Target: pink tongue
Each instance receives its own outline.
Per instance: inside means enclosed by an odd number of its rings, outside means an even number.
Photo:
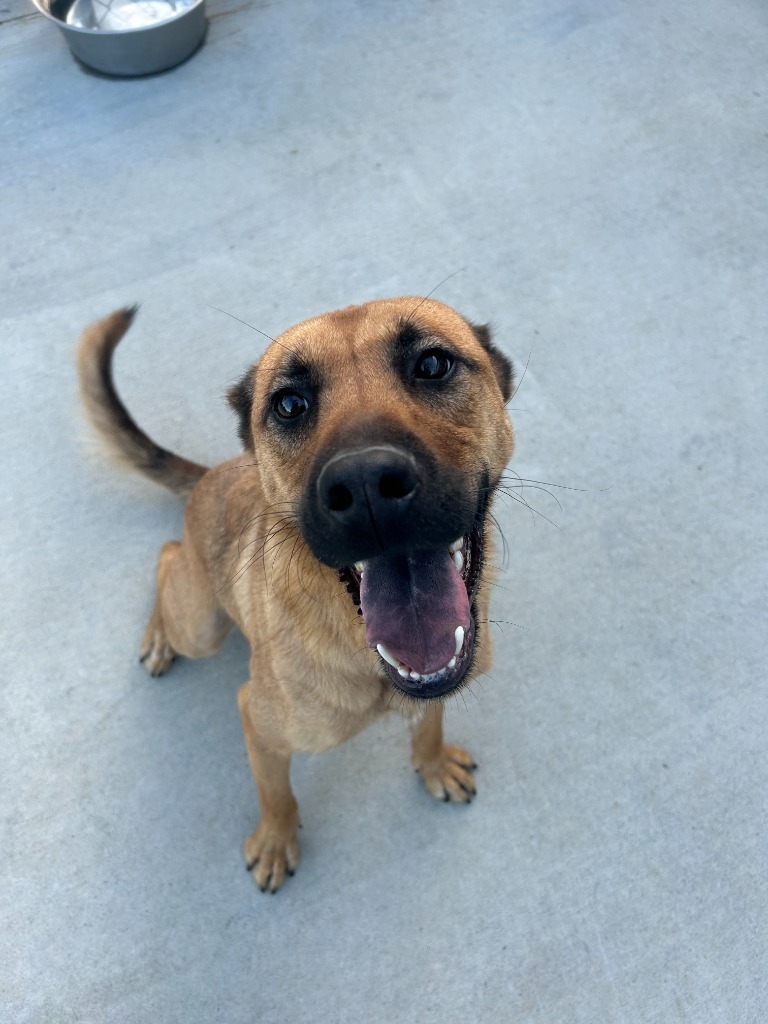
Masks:
[[[466,588],[447,550],[415,552],[407,556],[383,556],[366,562],[360,589],[361,606],[366,627],[366,638],[369,648],[381,644],[402,663],[420,674],[429,674],[445,667],[455,653],[455,629],[461,625],[468,631],[470,623],[470,609]]]

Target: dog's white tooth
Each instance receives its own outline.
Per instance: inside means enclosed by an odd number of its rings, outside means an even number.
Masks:
[[[463,537],[461,537],[449,545],[449,551],[452,555],[463,547],[464,541]]]
[[[449,662],[446,667],[451,671],[454,667],[455,669],[457,659],[455,655]]]
[[[455,640],[456,642],[455,655],[458,656],[460,652],[463,645],[465,632],[463,626],[458,626],[455,631]]]
[[[399,660],[394,657],[384,646],[383,644],[377,644],[376,648],[381,657],[394,668],[399,670],[401,666]]]
[[[355,563],[354,566],[357,571],[362,574],[365,564],[365,563],[361,561]]]
[[[464,559],[463,554],[459,551],[455,551],[452,556],[454,564],[458,572],[462,572],[464,565]]]
[[[410,672],[408,668],[400,664],[397,670],[401,677],[406,678],[410,678]]]
[[[420,681],[422,677],[420,674],[412,670],[409,674],[411,679],[415,681]]]

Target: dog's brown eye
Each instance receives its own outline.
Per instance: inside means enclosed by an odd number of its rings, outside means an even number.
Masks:
[[[454,360],[448,353],[440,349],[431,349],[421,355],[416,363],[414,374],[418,379],[435,380],[446,377],[454,365]]]
[[[280,418],[285,419],[294,419],[306,412],[308,408],[308,401],[300,393],[289,391],[284,391],[275,396],[273,403],[275,411]]]

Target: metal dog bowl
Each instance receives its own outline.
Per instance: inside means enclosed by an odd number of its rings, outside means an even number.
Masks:
[[[85,64],[99,71],[114,75],[133,76],[154,73],[173,67],[192,54],[202,41],[206,30],[205,0],[32,0],[39,11],[57,25],[64,35],[74,55]]]

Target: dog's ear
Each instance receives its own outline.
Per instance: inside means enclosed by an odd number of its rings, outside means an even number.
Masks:
[[[506,404],[513,395],[515,374],[513,362],[497,348],[492,339],[492,335],[489,325],[485,324],[478,325],[470,324],[477,339],[489,355],[495,372],[498,383]]]
[[[234,410],[238,417],[238,433],[245,449],[254,453],[254,444],[251,426],[251,415],[254,393],[254,382],[255,366],[252,366],[244,375],[239,382],[229,389],[227,393],[227,400]]]

